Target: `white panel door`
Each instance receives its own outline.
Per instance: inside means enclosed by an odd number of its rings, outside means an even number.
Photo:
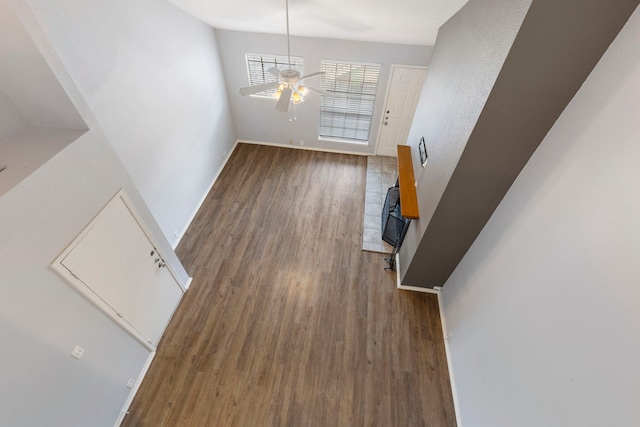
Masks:
[[[377,155],[392,156],[397,156],[397,145],[406,145],[408,135],[427,72],[425,68],[408,68],[397,66],[392,68],[392,75],[387,97],[378,144],[377,149]]]
[[[166,266],[121,197],[115,197],[104,209],[86,232],[61,261],[62,265],[120,317],[139,333],[138,338],[155,347],[158,343],[183,293],[178,283]]]

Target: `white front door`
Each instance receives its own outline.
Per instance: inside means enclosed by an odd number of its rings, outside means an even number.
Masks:
[[[396,146],[406,144],[408,135],[427,72],[427,68],[392,66],[392,72],[377,148],[376,155],[391,156],[397,156]]]
[[[87,286],[80,290],[119,322],[143,342],[151,347],[156,347],[175,309],[183,294],[181,287],[168,269],[122,197],[117,195],[104,209],[71,246],[59,263],[68,270],[76,281],[75,286]]]

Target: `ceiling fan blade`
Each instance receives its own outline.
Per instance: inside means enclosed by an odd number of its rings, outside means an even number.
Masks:
[[[276,109],[279,111],[283,112],[287,112],[289,107],[290,100],[292,92],[292,88],[286,87],[282,92],[278,101],[276,105]]]
[[[324,72],[322,71],[318,72],[317,72],[306,75],[301,77],[300,79],[301,81],[307,78],[314,77],[314,76],[324,74]]]
[[[277,82],[269,82],[271,83],[266,83],[258,85],[243,87],[239,89],[239,93],[243,96],[249,95],[261,92],[267,90],[276,88],[281,84]]]
[[[273,67],[268,70],[268,72],[269,72],[278,78],[280,70],[276,67]]]
[[[304,86],[304,87],[309,90],[316,93],[326,96],[334,96],[333,94],[324,90],[313,87],[311,87],[307,85]]]

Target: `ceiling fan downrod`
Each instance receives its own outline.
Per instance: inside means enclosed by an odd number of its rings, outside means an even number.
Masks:
[[[277,99],[276,108],[278,111],[285,112],[289,111],[290,104],[297,104],[304,101],[304,96],[310,91],[323,95],[327,94],[325,91],[302,84],[305,79],[323,74],[322,71],[304,75],[296,69],[292,68],[291,60],[289,15],[288,0],[285,0],[286,20],[287,50],[287,61],[288,68],[284,70],[279,69],[276,61],[275,66],[267,70],[271,75],[276,76],[276,80],[239,88],[240,95],[246,96],[277,89],[275,94]],[[292,120],[296,120],[295,106],[292,112]],[[268,80],[265,76],[264,80]]]
[[[289,19],[288,4],[288,0],[284,0],[286,1],[286,21],[287,35],[288,55],[288,65],[289,69],[291,69],[290,50],[290,43],[289,24]]]

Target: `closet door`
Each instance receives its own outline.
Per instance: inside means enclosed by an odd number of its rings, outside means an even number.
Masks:
[[[59,262],[75,280],[75,285],[85,287],[82,291],[100,307],[113,317],[124,322],[124,326],[138,338],[150,347],[156,347],[183,293],[177,281],[173,276],[125,202],[123,192],[113,199],[61,257]]]

